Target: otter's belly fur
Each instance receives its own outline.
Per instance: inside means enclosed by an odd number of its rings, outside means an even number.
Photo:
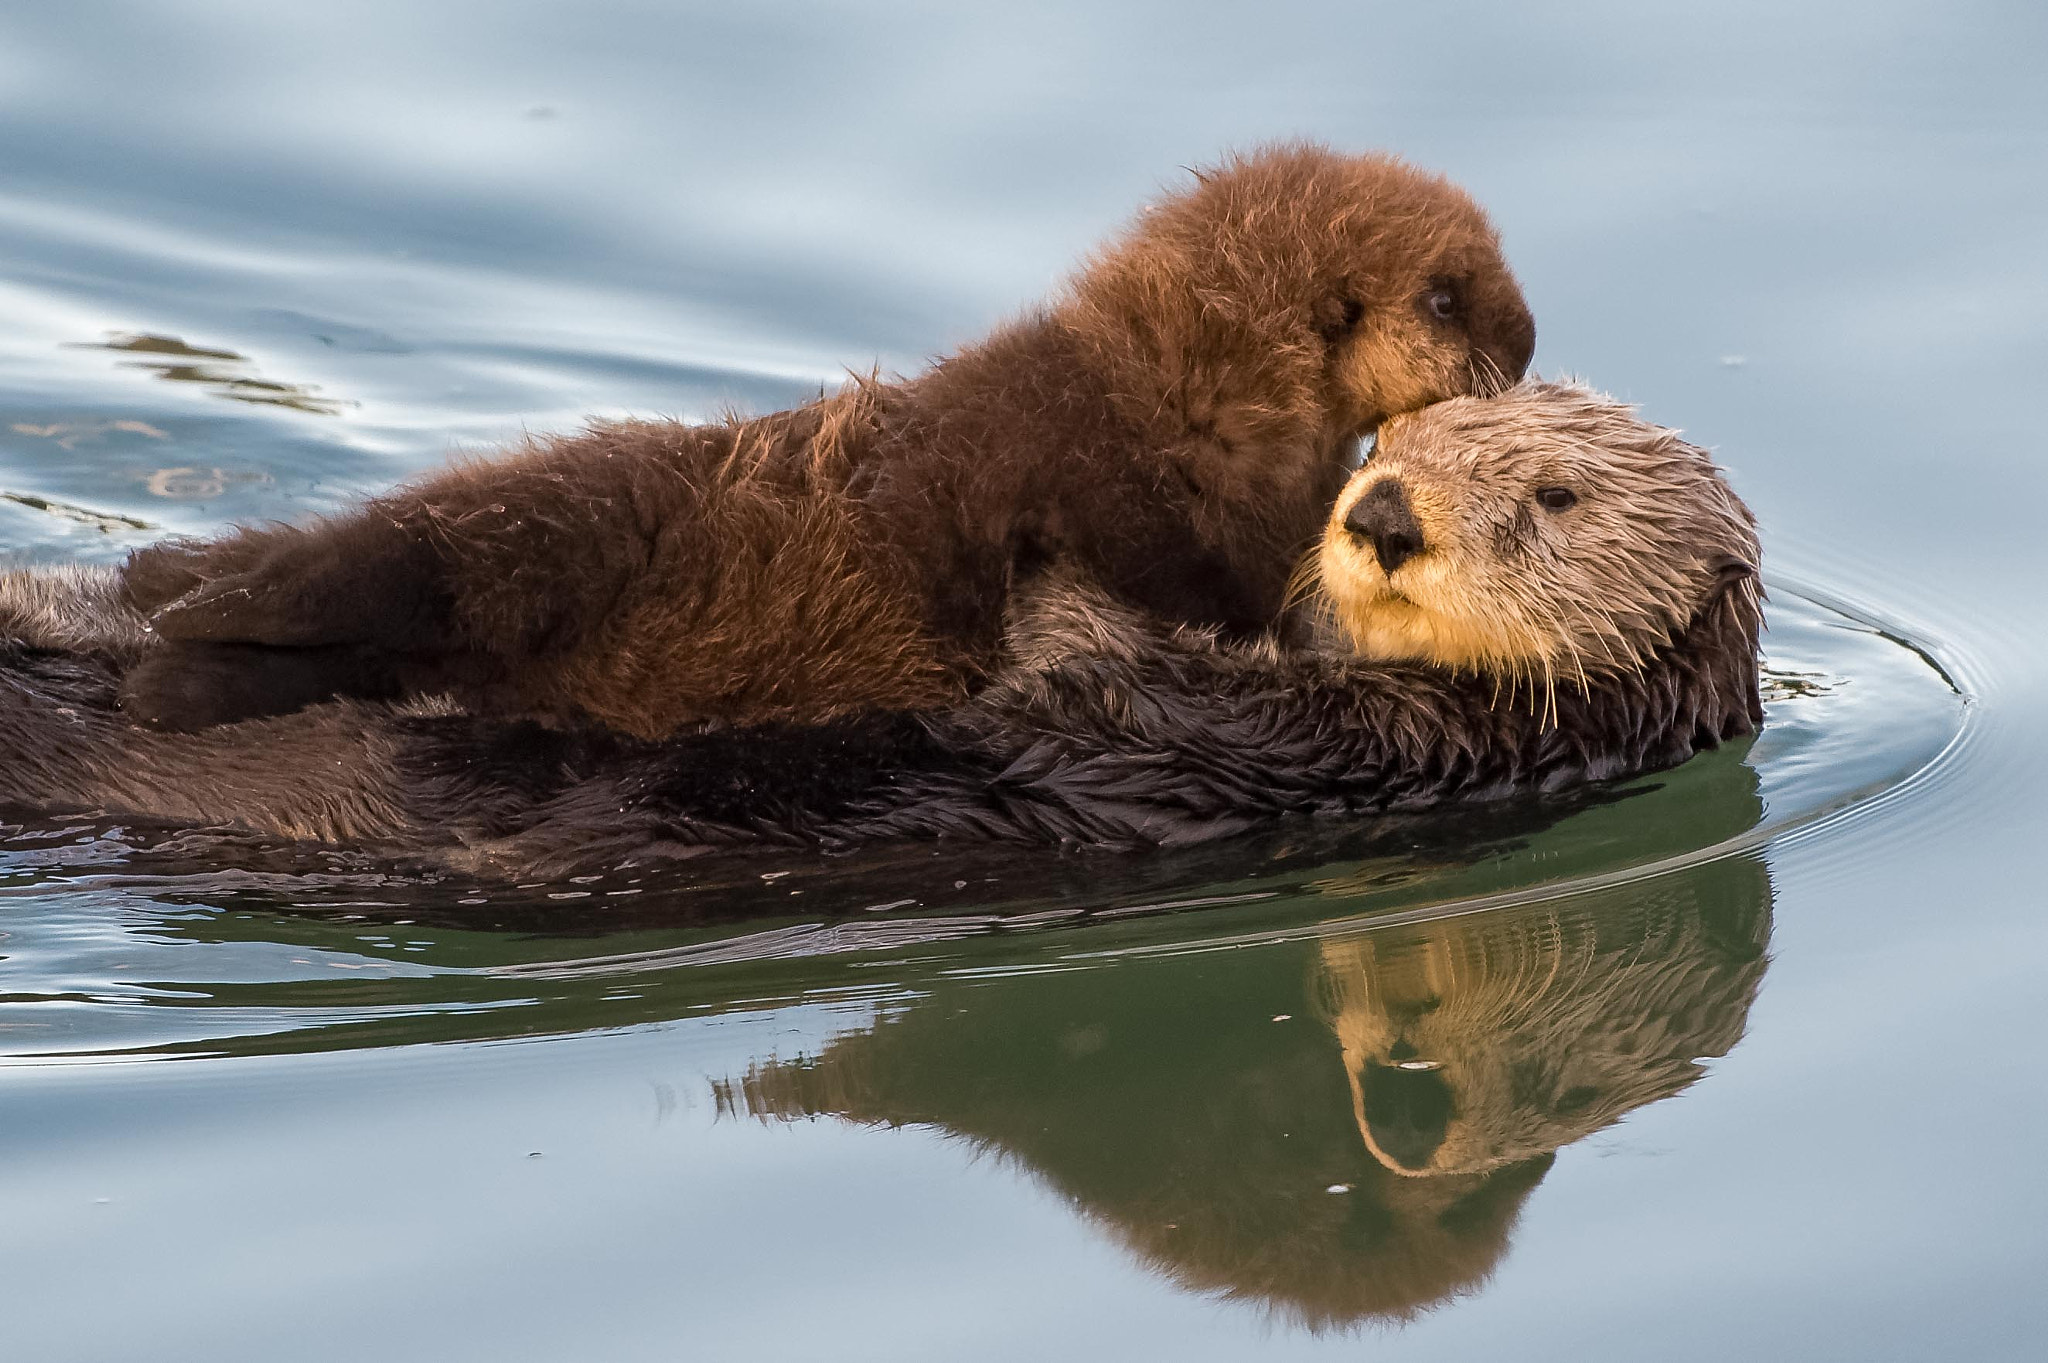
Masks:
[[[1671,766],[1759,723],[1754,594],[1722,592],[1641,669],[1560,686],[1553,702],[1503,696],[1494,681],[1415,665],[1385,665],[1108,626],[1102,647],[1013,671],[951,709],[859,715],[818,726],[703,730],[652,743],[592,727],[559,729],[418,705],[344,701],[188,734],[141,729],[115,708],[121,676],[154,648],[109,576],[88,571],[0,578],[0,803],[46,811],[81,810],[182,824],[235,824],[261,833],[337,843],[488,875],[559,875],[752,847],[844,848],[887,839],[995,840],[1122,847],[1198,843],[1290,814],[1367,814],[1500,797]]]

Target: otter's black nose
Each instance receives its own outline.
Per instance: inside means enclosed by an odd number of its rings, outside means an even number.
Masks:
[[[1370,541],[1382,570],[1389,573],[1426,548],[1421,528],[1398,481],[1388,477],[1375,484],[1351,506],[1344,519],[1344,527],[1354,535]]]

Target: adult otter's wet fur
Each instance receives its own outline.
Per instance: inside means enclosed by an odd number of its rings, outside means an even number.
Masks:
[[[839,848],[881,839],[966,838],[1129,846],[1195,843],[1289,813],[1366,813],[1485,799],[1662,768],[1758,723],[1758,546],[1750,517],[1704,453],[1580,387],[1528,383],[1494,399],[1458,399],[1386,423],[1377,453],[1339,497],[1322,557],[1319,599],[1366,653],[1219,642],[1214,632],[1163,627],[1081,585],[1052,585],[1012,604],[1009,629],[1019,663],[971,698],[940,711],[867,713],[813,726],[716,727],[651,743],[595,726],[556,728],[465,713],[448,701],[400,705],[346,702],[184,735],[136,727],[115,706],[122,674],[155,649],[111,577],[19,575],[1,584],[0,803],[243,826],[288,837],[332,840],[489,874],[563,874],[761,846]],[[1522,644],[1510,654],[1450,646],[1482,619],[1500,620]],[[1414,629],[1373,629],[1381,599]]]
[[[598,723],[655,739],[705,719],[812,721],[861,710],[955,703],[1000,663],[1006,594],[1051,563],[1086,575],[1119,601],[1163,618],[1246,636],[1274,623],[1294,561],[1309,546],[1344,475],[1347,448],[1388,416],[1454,395],[1491,391],[1521,375],[1533,352],[1534,326],[1484,213],[1451,183],[1395,160],[1290,143],[1233,159],[1156,205],[1080,271],[1058,300],[901,384],[864,380],[791,412],[705,425],[620,421],[449,471],[332,520],[147,548],[129,561],[124,589],[171,647],[142,660],[123,681],[123,707],[143,722],[179,729],[286,711],[336,695],[378,699],[448,692],[482,713]]]

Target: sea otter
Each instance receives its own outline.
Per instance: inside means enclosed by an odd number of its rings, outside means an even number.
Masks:
[[[110,573],[0,578],[0,715],[0,802],[49,810],[95,809],[158,820],[233,824],[286,837],[333,841],[489,874],[562,875],[750,847],[839,848],[886,839],[995,839],[1125,846],[1195,843],[1291,813],[1373,813],[1500,797],[1668,767],[1758,724],[1759,549],[1751,517],[1704,452],[1582,387],[1528,382],[1493,398],[1460,398],[1386,421],[1374,454],[1336,500],[1303,609],[1327,616],[1335,646],[1300,649],[1157,622],[1083,583],[1051,580],[1012,601],[1008,627],[1016,663],[973,696],[941,710],[869,712],[812,725],[707,726],[654,743],[594,725],[564,728],[464,712],[457,702],[339,703],[187,734],[136,727],[116,706],[122,676],[160,650]]]
[[[1231,159],[1149,210],[1079,272],[1056,300],[904,383],[863,379],[794,411],[719,423],[615,421],[446,472],[333,519],[156,546],[133,555],[123,578],[127,598],[171,647],[140,663],[123,682],[123,707],[140,721],[176,730],[291,710],[322,698],[454,693],[475,711],[569,722],[592,720],[640,738],[661,738],[704,719],[813,721],[872,708],[932,707],[958,701],[1000,664],[1006,594],[1050,565],[1084,574],[1121,602],[1165,618],[1248,637],[1280,614],[1289,569],[1312,540],[1346,473],[1346,450],[1387,417],[1453,395],[1490,391],[1521,376],[1532,356],[1535,327],[1485,214],[1453,184],[1394,159],[1289,143]]]

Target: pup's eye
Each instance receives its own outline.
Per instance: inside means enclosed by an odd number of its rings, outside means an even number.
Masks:
[[[1535,495],[1537,502],[1548,511],[1561,512],[1575,505],[1578,499],[1574,492],[1564,487],[1555,486],[1539,489]]]
[[[1433,290],[1425,296],[1424,306],[1431,316],[1441,321],[1450,321],[1456,318],[1460,310],[1456,293],[1448,288],[1440,287]]]

